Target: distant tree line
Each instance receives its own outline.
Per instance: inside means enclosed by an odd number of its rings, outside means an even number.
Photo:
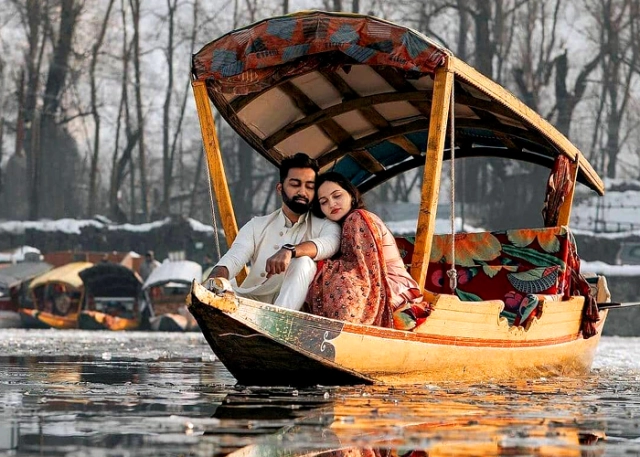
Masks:
[[[191,55],[207,42],[231,30],[269,16],[289,13],[294,3],[287,0],[234,0],[230,2],[191,0],[0,0],[0,219],[26,219],[88,217],[101,213],[118,222],[142,222],[178,214],[210,221],[212,202],[202,155],[200,133],[191,94],[189,68]],[[640,0],[310,0],[295,3],[295,7],[373,14],[414,28],[437,40],[486,75],[505,86],[569,137],[605,177],[640,177],[639,93]],[[470,215],[480,219],[485,211],[512,217],[515,207],[527,218],[533,204],[539,206],[546,171],[501,160],[483,161],[466,158],[459,170],[455,188]],[[231,190],[240,223],[275,206],[276,172],[220,120],[216,118]],[[403,175],[373,191],[377,201],[415,200],[421,173]]]

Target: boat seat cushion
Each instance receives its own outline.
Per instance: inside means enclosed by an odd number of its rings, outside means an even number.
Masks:
[[[565,226],[548,228],[455,234],[455,256],[458,281],[455,293],[462,301],[476,301],[498,299],[505,301],[505,308],[502,314],[512,325],[524,325],[537,314],[540,295],[569,296],[571,279],[567,263],[573,238]],[[451,266],[451,235],[435,235],[432,248],[425,286],[430,292],[452,294],[447,273]],[[406,264],[410,262],[413,249],[413,240],[398,237],[396,241]]]

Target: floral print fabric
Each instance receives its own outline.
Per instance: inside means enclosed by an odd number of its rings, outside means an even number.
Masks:
[[[566,227],[549,227],[540,229],[525,229],[505,231],[461,234],[456,234],[456,266],[458,285],[454,292],[449,286],[447,272],[451,267],[450,251],[451,235],[438,235],[434,236],[425,289],[437,293],[454,294],[464,301],[476,301],[498,299],[506,302],[502,315],[513,325],[525,325],[539,313],[540,295],[557,296],[567,299],[571,296],[580,295],[586,297],[581,330],[585,339],[596,334],[595,324],[599,319],[597,305],[589,290],[588,284],[580,272],[580,260],[577,254],[573,237]],[[397,239],[405,263],[409,264],[414,246],[408,239]]]

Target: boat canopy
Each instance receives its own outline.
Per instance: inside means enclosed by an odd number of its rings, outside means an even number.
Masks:
[[[35,278],[29,285],[30,290],[47,283],[58,282],[67,284],[72,287],[77,289],[81,288],[83,284],[81,279],[79,273],[86,269],[91,267],[93,264],[89,262],[73,262],[51,270]]]
[[[10,289],[21,284],[25,281],[30,280],[52,269],[53,266],[45,262],[22,262],[7,267],[0,270],[0,289]]]
[[[202,275],[202,269],[201,265],[193,261],[173,261],[167,260],[154,269],[144,283],[143,288],[145,290],[153,287],[166,285],[172,283],[176,283],[182,285],[190,285],[194,279],[200,282]]]
[[[104,297],[115,298],[130,297],[137,298],[141,290],[142,282],[139,276],[132,270],[122,265],[110,262],[97,264],[79,273],[85,286],[87,293],[95,297]]]
[[[380,19],[362,15],[308,11],[265,20],[227,34],[203,47],[192,59],[192,80],[205,83],[208,96],[223,117],[253,148],[275,165],[300,150],[318,160],[323,172],[332,169],[347,176],[362,191],[366,191],[400,173],[424,165],[436,69],[443,67],[454,74],[455,140],[455,157],[491,156],[530,162],[552,168],[558,155],[563,154],[579,163],[578,179],[602,195],[604,186],[594,169],[574,145],[545,120],[504,88],[455,57],[451,52],[418,32]],[[448,137],[445,143],[444,160],[451,157]]]

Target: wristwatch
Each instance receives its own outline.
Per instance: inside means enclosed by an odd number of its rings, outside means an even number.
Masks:
[[[292,258],[296,258],[296,248],[294,245],[290,244],[285,244],[281,247],[284,249],[291,251],[292,257]]]

